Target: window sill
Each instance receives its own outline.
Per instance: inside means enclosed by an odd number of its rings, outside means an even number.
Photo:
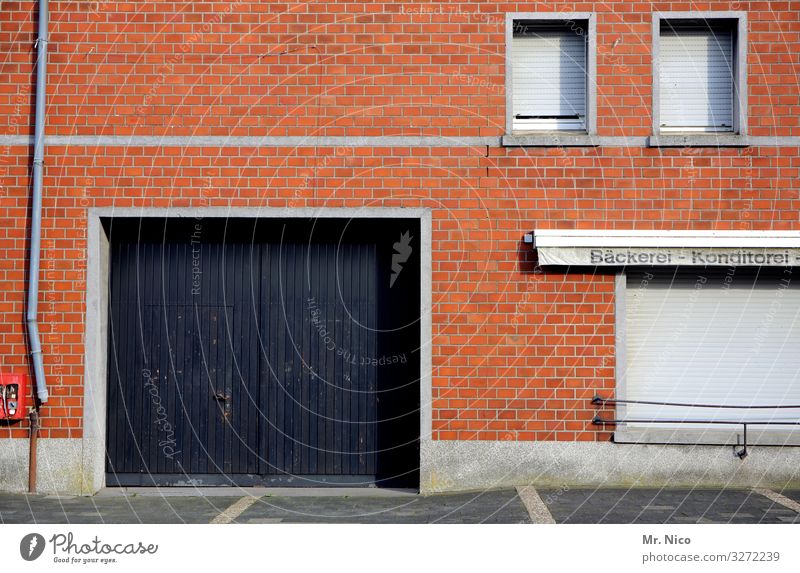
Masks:
[[[730,133],[709,133],[697,134],[683,133],[681,134],[669,134],[651,135],[648,140],[648,147],[749,147],[748,136]]]
[[[636,426],[620,424],[615,431],[613,441],[622,444],[714,445],[721,446],[734,446],[742,443],[743,429],[741,425],[722,428],[716,425],[684,427],[674,424],[669,427]],[[752,425],[748,425],[747,434],[747,445],[776,446],[795,446],[800,445],[800,431],[797,427],[787,426],[781,428]]]
[[[523,133],[515,133],[503,135],[501,139],[501,145],[505,147],[596,147],[600,145],[599,139],[597,136],[579,132],[551,132],[531,133],[532,132]]]

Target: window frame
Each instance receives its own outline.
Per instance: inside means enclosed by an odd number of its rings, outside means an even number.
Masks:
[[[594,13],[588,12],[518,12],[506,14],[506,55],[505,59],[506,75],[506,135],[520,135],[536,138],[540,136],[549,140],[555,135],[582,137],[596,135],[597,131],[596,94],[597,89],[596,78],[596,18]],[[586,78],[586,110],[585,129],[581,130],[545,129],[522,129],[514,127],[513,98],[513,68],[512,47],[514,26],[516,21],[540,21],[544,23],[559,21],[567,22],[572,21],[585,21],[587,30]]]
[[[698,143],[720,141],[723,145],[747,136],[748,87],[747,78],[747,11],[683,11],[681,12],[654,12],[652,23],[652,132],[657,139],[661,137],[668,144],[674,139],[679,140],[690,146],[695,138]],[[729,131],[718,131],[712,132],[671,127],[665,130],[661,129],[660,49],[661,27],[664,21],[685,21],[686,25],[698,21],[712,25],[730,20],[734,44],[732,56],[733,62],[733,129]]]

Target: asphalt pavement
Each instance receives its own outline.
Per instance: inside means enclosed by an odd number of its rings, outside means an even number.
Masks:
[[[534,488],[529,486],[520,488],[430,495],[401,490],[308,490],[223,488],[204,490],[189,489],[109,488],[92,497],[0,493],[0,523],[56,524],[77,523],[449,523],[498,523],[513,524],[536,523],[635,523],[660,524],[713,523],[800,523],[800,490],[592,488]]]

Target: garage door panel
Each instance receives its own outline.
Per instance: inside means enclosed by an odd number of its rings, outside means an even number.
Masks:
[[[367,460],[375,451],[368,443],[370,434],[367,403],[374,397],[369,394],[370,380],[374,378],[374,369],[363,358],[375,335],[374,312],[375,296],[369,292],[370,274],[374,272],[374,250],[367,245],[288,245],[272,249],[273,260],[280,259],[276,267],[279,280],[273,276],[270,315],[278,317],[277,352],[270,363],[277,388],[269,408],[274,435],[267,441],[294,475],[311,474],[368,475],[374,463]]]
[[[757,274],[743,269],[718,271],[706,270],[682,273],[629,273],[626,297],[626,398],[636,400],[732,405],[763,405],[800,404],[800,289],[785,280],[786,274]],[[646,405],[630,405],[627,410],[628,417],[650,419],[690,419],[761,420],[796,419],[796,413],[785,410],[753,410],[686,408]]]
[[[245,243],[230,244],[225,259],[226,302],[231,304],[225,307],[226,332],[227,336],[225,353],[231,362],[231,384],[229,388],[230,411],[229,415],[231,454],[230,465],[243,473],[256,474],[259,470],[259,434],[260,422],[258,402],[259,388],[258,338],[257,307],[260,293],[257,287],[260,275],[260,257],[257,248],[254,256],[252,245]],[[232,300],[230,296],[239,292],[240,300]]]
[[[139,242],[115,244],[112,252],[111,329],[119,334],[110,346],[109,359],[116,371],[109,387],[109,451],[115,455],[109,461],[109,471],[117,473],[149,474],[222,474],[231,470],[234,441],[231,433],[240,414],[232,400],[234,364],[240,361],[241,344],[232,344],[237,322],[232,307],[223,305],[225,271],[219,246]],[[251,442],[244,445],[257,452],[257,446]]]
[[[419,372],[389,367],[379,360],[385,353],[409,356],[419,344],[418,322],[399,335],[393,331],[403,315],[419,316],[419,271],[408,261],[394,291],[388,292],[393,243],[413,224],[390,222],[284,222],[259,228],[259,223],[172,222],[160,220],[130,229],[115,223],[117,232],[126,231],[125,239],[111,237],[110,339],[117,342],[109,357],[109,484],[185,483],[188,478],[199,484],[266,483],[297,485],[332,482],[369,484],[390,476],[397,467],[412,475],[417,465]],[[163,439],[152,416],[158,413],[137,377],[146,366],[157,372],[159,399],[174,434],[173,454],[165,460]],[[394,461],[378,463],[384,451]],[[400,441],[412,448],[398,451]]]

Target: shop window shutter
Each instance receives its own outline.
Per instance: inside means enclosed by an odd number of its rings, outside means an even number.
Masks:
[[[783,280],[787,275],[756,274],[740,268],[731,274],[725,270],[700,269],[677,272],[673,269],[628,272],[625,300],[626,365],[624,374],[626,398],[631,400],[747,406],[800,404],[800,285]],[[633,404],[626,407],[626,419],[641,419],[762,421],[797,420],[798,410],[782,409],[706,409]],[[678,432],[687,425],[666,426]]]

